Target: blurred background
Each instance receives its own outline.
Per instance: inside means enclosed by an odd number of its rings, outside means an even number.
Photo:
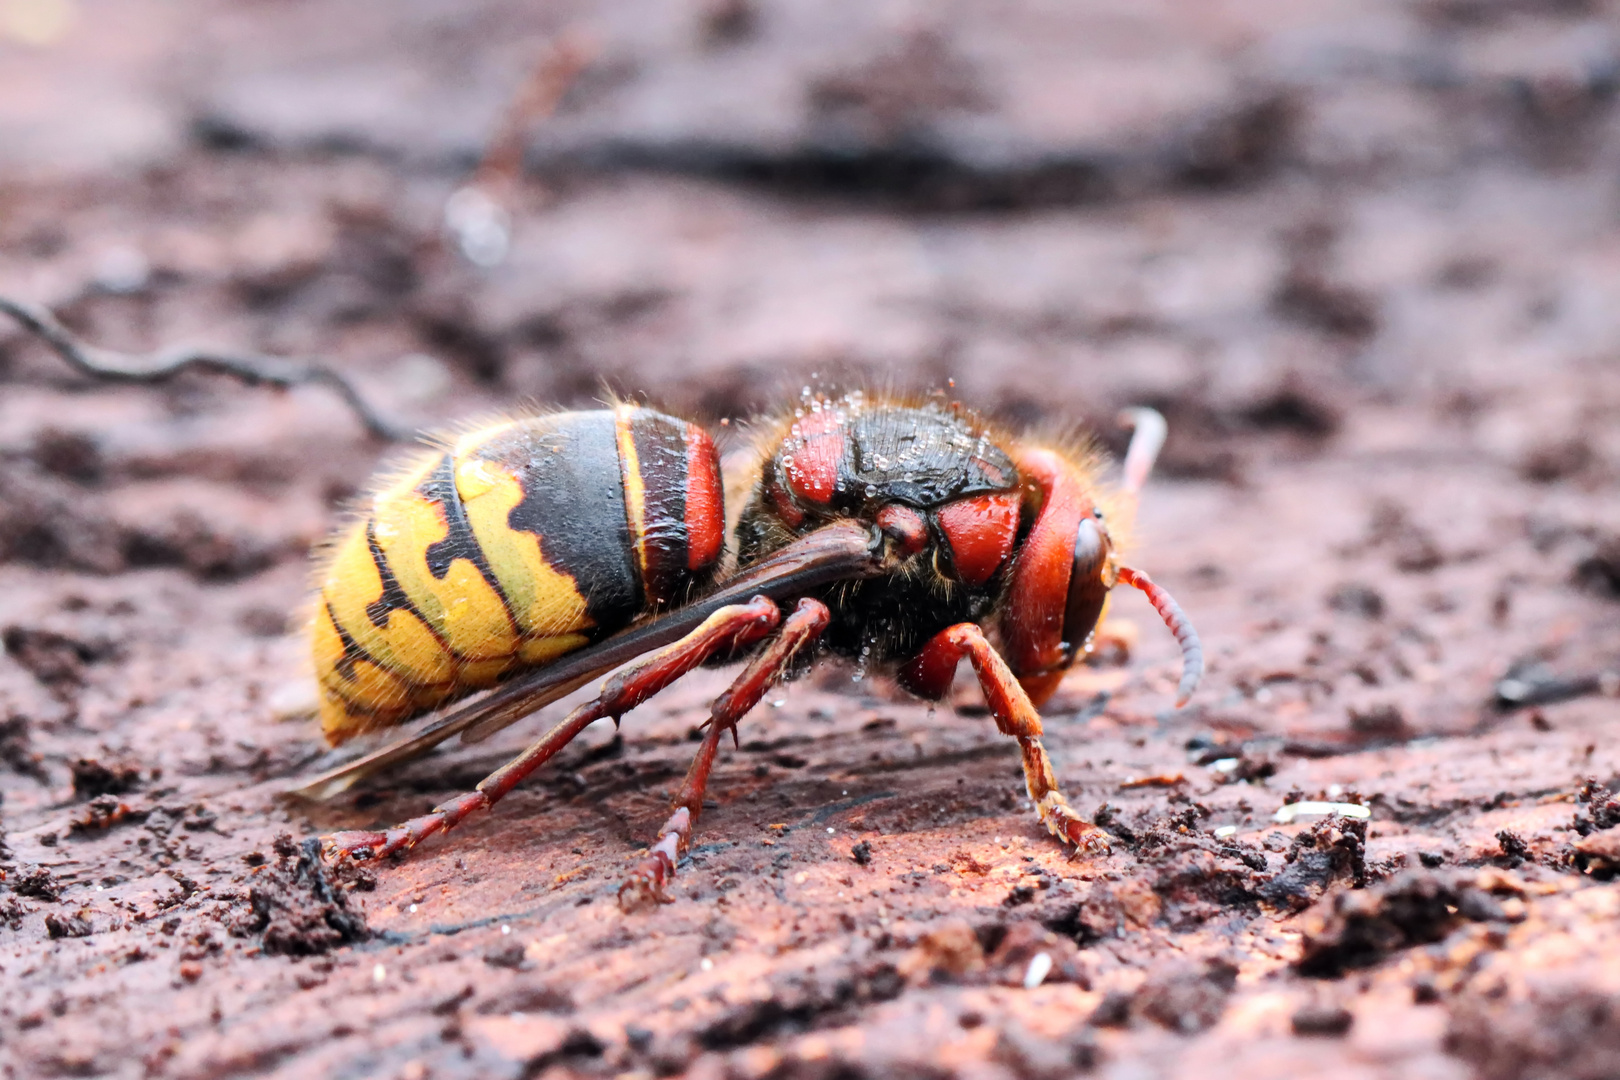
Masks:
[[[520,400],[587,401],[611,384],[718,417],[746,413],[816,372],[868,373],[927,388],[952,377],[965,401],[1021,422],[1103,417],[1126,399],[1182,411],[1172,468],[1215,473],[1240,467],[1217,437],[1256,431],[1322,438],[1352,401],[1426,397],[1462,424],[1530,383],[1584,384],[1620,337],[1616,232],[1616,24],[1606,4],[1566,0],[819,4],[772,0],[600,4],[409,0],[382,6],[345,0],[0,0],[0,287],[55,306],[100,342],[128,347],[195,339],[342,359],[380,402],[423,423]],[[1522,457],[1552,435],[1610,438],[1601,403],[1569,392],[1534,417],[1485,427],[1481,447]]]

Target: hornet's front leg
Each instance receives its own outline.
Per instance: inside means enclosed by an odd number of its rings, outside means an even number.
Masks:
[[[1075,811],[1060,792],[1052,764],[1041,742],[1042,726],[1040,716],[1028,695],[976,623],[960,623],[944,629],[929,640],[915,658],[902,667],[898,675],[903,686],[927,700],[941,700],[949,690],[959,661],[965,656],[972,665],[999,731],[1015,738],[1020,744],[1027,789],[1042,821],[1051,832],[1089,854],[1105,854],[1110,850],[1105,832]]]

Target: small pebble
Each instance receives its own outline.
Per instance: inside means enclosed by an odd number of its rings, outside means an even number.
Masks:
[[[1048,953],[1043,951],[1035,954],[1030,960],[1023,978],[1023,988],[1031,990],[1041,986],[1053,967],[1052,957]]]
[[[1339,1037],[1345,1035],[1353,1025],[1354,1017],[1349,1010],[1341,1006],[1310,1005],[1300,1008],[1292,1017],[1291,1024],[1294,1034],[1302,1036],[1316,1036]]]
[[[1274,820],[1281,824],[1291,823],[1296,817],[1307,816],[1324,816],[1338,814],[1343,816],[1364,819],[1370,818],[1370,809],[1357,804],[1338,802],[1302,801],[1281,806],[1274,815]]]

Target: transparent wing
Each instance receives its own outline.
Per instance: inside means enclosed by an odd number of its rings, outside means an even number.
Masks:
[[[805,536],[725,583],[719,590],[695,602],[645,621],[503,684],[482,697],[454,706],[413,734],[308,779],[287,791],[289,795],[316,800],[331,798],[361,780],[422,755],[450,737],[461,734],[470,742],[485,738],[636,657],[679,640],[723,606],[763,595],[781,603],[817,587],[876,575],[884,570],[882,537],[875,528],[852,521],[838,521]]]

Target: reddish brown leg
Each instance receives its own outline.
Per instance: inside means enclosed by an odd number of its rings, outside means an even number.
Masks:
[[[599,696],[577,708],[536,743],[482,781],[475,791],[456,796],[427,813],[384,832],[356,831],[339,832],[323,838],[323,850],[327,857],[376,858],[413,847],[431,834],[449,829],[475,810],[488,809],[593,722],[610,716],[614,721],[708,659],[734,647],[759,639],[776,628],[782,616],[774,601],[759,595],[746,604],[721,607],[682,640],[633,662],[605,680]]]
[[[1104,832],[1073,809],[1061,793],[1049,758],[1040,741],[1043,724],[1027,693],[975,623],[962,623],[946,628],[927,642],[917,656],[900,670],[900,681],[910,690],[929,700],[940,700],[948,692],[959,660],[965,655],[973,667],[999,730],[1019,741],[1028,792],[1036,804],[1040,819],[1050,831],[1088,853],[1105,853],[1110,849]]]
[[[788,670],[799,651],[819,637],[829,623],[830,613],[825,605],[813,599],[803,599],[783,624],[781,634],[756,656],[712,706],[706,735],[672,804],[672,812],[661,829],[659,839],[626,879],[619,892],[620,907],[629,912],[652,902],[672,902],[666,891],[681,853],[689,847],[691,830],[700,815],[707,784],[722,733],[730,729],[735,743],[737,722],[760,701],[766,690]]]

